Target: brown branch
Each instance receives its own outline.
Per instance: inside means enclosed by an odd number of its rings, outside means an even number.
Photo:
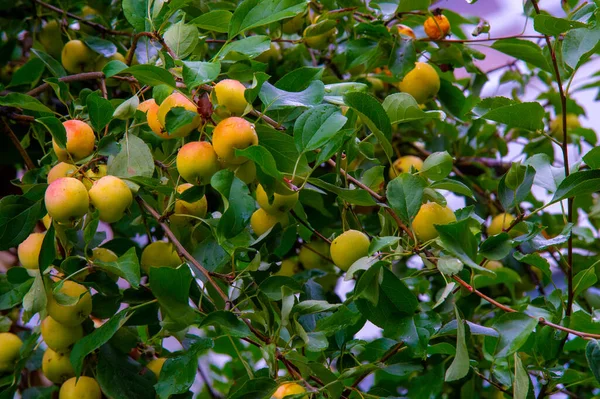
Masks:
[[[500,384],[488,378],[477,370],[474,370],[474,373],[488,383],[493,386],[497,389],[512,397],[513,396],[512,392],[508,389],[505,388]]]
[[[104,79],[105,76],[103,72],[85,72],[82,73],[71,75],[59,78],[58,80],[66,83],[78,81],[93,80],[99,80]],[[36,96],[41,93],[45,90],[51,86],[47,82],[33,89],[25,94],[32,96]]]
[[[127,55],[126,59],[126,63],[128,66],[132,64],[131,63],[135,54],[135,51],[137,47],[138,42],[141,37],[148,37],[153,38],[153,37],[152,33],[148,32],[140,32],[133,36],[132,41],[132,43]]]
[[[12,130],[9,125],[3,117],[2,120],[3,130],[13,143],[17,149],[23,159],[28,170],[32,170],[35,169],[35,165],[30,157],[21,144],[20,141]]]

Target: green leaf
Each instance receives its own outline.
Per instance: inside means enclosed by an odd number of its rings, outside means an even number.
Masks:
[[[254,58],[270,49],[271,40],[268,36],[258,35],[254,35],[243,39],[230,42],[223,47],[219,55],[219,59],[225,58],[231,52],[242,54],[250,58]]]
[[[576,21],[559,18],[544,14],[540,14],[535,16],[534,21],[534,29],[538,32],[546,35],[553,36],[557,36],[565,33],[572,29],[577,28],[582,28],[586,27],[586,24]]]
[[[139,98],[135,95],[124,101],[114,110],[112,117],[117,119],[126,120],[133,117],[139,105]]]
[[[275,160],[273,156],[265,147],[258,145],[254,145],[241,150],[236,149],[235,154],[237,156],[242,156],[254,162],[265,174],[274,178],[279,181],[283,181],[283,175],[279,171]]]
[[[518,59],[522,60],[548,72],[553,72],[546,57],[542,53],[541,47],[531,41],[521,39],[511,38],[509,39],[501,39],[494,42],[491,47],[496,50]]]
[[[598,340],[593,339],[588,342],[586,349],[586,357],[589,367],[597,381],[600,382],[600,344]]]
[[[43,125],[51,134],[53,138],[56,142],[60,148],[65,149],[66,147],[67,136],[66,135],[66,130],[64,126],[59,119],[53,116],[47,116],[45,117],[37,118],[36,121]]]
[[[110,41],[94,36],[87,36],[84,40],[85,44],[91,49],[95,52],[105,57],[110,57],[117,53],[117,48],[115,44]]]
[[[52,224],[46,232],[44,236],[40,251],[38,260],[39,268],[40,273],[44,273],[48,267],[52,265],[53,261],[56,259],[57,255],[54,224]]]
[[[259,137],[259,145],[266,148],[273,157],[277,165],[277,169],[282,173],[291,175],[295,169],[298,176],[305,176],[312,170],[309,166],[305,155],[300,155],[296,149],[293,137],[275,130],[273,128],[261,125],[257,125],[256,130]]]
[[[44,285],[43,274],[37,273],[33,281],[33,284],[27,293],[23,298],[23,309],[28,318],[30,318],[34,315],[46,309],[47,301],[47,297]]]
[[[13,75],[9,85],[6,87],[12,87],[24,85],[28,85],[30,87],[34,84],[38,82],[42,75],[45,69],[45,63],[41,59],[37,58],[32,58],[26,63],[21,67],[15,71]]]
[[[39,101],[33,97],[26,94],[13,92],[8,94],[4,96],[0,96],[0,105],[3,106],[19,108],[19,109],[45,113],[52,113],[54,112]]]
[[[520,262],[522,262],[536,267],[542,271],[547,278],[551,278],[552,274],[548,260],[547,260],[537,253],[533,253],[525,255],[519,252],[514,252],[513,257]]]
[[[152,31],[150,19],[150,8],[151,0],[122,0],[122,7],[124,16],[131,25],[137,32]]]
[[[391,124],[402,123],[431,118],[442,119],[446,116],[442,111],[423,111],[417,102],[410,94],[404,93],[396,93],[386,97],[383,103],[383,107],[389,118]]]
[[[232,13],[230,11],[222,10],[214,10],[207,13],[201,15],[190,21],[190,24],[194,25],[201,29],[221,33],[227,33],[230,21],[232,17]]]
[[[29,291],[34,281],[33,277],[19,284],[11,284],[0,296],[0,310],[8,310],[20,304],[25,296]]]
[[[420,177],[407,173],[403,173],[389,182],[387,186],[386,196],[391,208],[398,213],[403,222],[410,225],[417,214],[421,206],[423,197],[423,193],[427,183]]]
[[[216,80],[221,70],[221,64],[217,62],[187,61],[183,61],[183,78],[188,90],[192,90],[201,84],[205,84]]]
[[[309,108],[320,104],[324,96],[324,84],[319,79],[311,82],[306,90],[299,92],[287,92],[279,89],[267,82],[264,83],[259,94],[260,99],[265,107],[265,111],[272,111],[280,109],[301,108]]]
[[[296,313],[300,315],[305,315],[324,312],[329,312],[334,310],[341,306],[341,304],[331,304],[324,300],[305,300],[295,305],[292,310],[292,313]]]
[[[304,66],[289,72],[276,82],[275,87],[281,90],[292,92],[298,92],[306,89],[312,81],[321,79],[323,72],[323,68],[312,67]]]
[[[456,354],[454,360],[447,370],[445,376],[445,381],[448,382],[458,380],[466,376],[469,370],[469,356],[466,344],[465,331],[465,324],[461,318],[458,310],[455,305],[455,314],[457,322],[457,335]]]
[[[486,258],[492,260],[500,260],[504,258],[509,255],[513,248],[512,243],[508,234],[503,232],[494,236],[489,237],[481,244],[479,253]]]
[[[470,219],[463,219],[463,220],[445,225],[434,225],[439,234],[439,240],[442,246],[447,252],[460,260],[466,265],[472,268],[480,271],[484,273],[494,275],[494,273],[480,266],[474,260],[476,256],[478,242],[469,227]]]
[[[583,156],[583,159],[586,164],[592,169],[600,169],[600,147],[594,147]]]
[[[306,1],[302,0],[246,0],[237,6],[229,24],[228,34],[230,39],[232,39],[239,34],[256,27],[267,25],[280,20],[293,17],[304,12],[307,7]]]
[[[308,182],[316,186],[331,192],[338,195],[342,199],[352,204],[358,205],[367,206],[375,205],[376,203],[368,192],[359,188],[351,189],[345,189],[316,178],[309,178]]]
[[[235,315],[231,312],[227,311],[217,311],[211,313],[204,319],[199,327],[212,326],[223,332],[224,334],[236,337],[247,337],[251,335],[251,332],[248,326]]]
[[[595,270],[595,266],[591,266],[591,267],[583,270],[576,274],[573,278],[573,283],[574,297],[576,298],[582,293],[586,290],[594,285],[598,281]]]
[[[174,132],[178,129],[193,123],[196,118],[198,118],[198,113],[194,111],[191,111],[183,107],[172,107],[168,112],[165,119],[165,128],[167,132]]]
[[[565,63],[572,68],[574,68],[588,60],[600,40],[600,27],[596,26],[590,29],[586,28],[581,28],[569,30],[565,36],[562,43],[562,57]]]
[[[155,86],[165,84],[174,88],[176,87],[176,83],[170,72],[165,69],[150,65],[134,65],[119,72],[119,74],[132,74],[142,85]]]
[[[61,63],[56,60],[51,56],[43,51],[31,48],[31,50],[46,66],[50,72],[53,76],[59,78],[66,76],[68,75],[62,66]]]
[[[347,118],[343,116],[338,107],[330,105],[323,104],[310,109],[304,112],[296,121],[294,127],[294,136],[296,147],[300,153],[314,150],[322,147],[345,125]]]
[[[583,171],[579,171],[571,174],[562,181],[558,187],[550,203],[558,202],[568,198],[587,195],[598,191],[598,189],[600,182],[600,170],[585,170]]]
[[[149,280],[152,291],[162,308],[169,316],[173,321],[178,322],[182,329],[192,324],[197,324],[200,320],[200,315],[195,312],[189,305],[189,296],[190,286],[193,278],[190,269],[186,264],[175,269],[168,267],[151,267],[149,271]]]
[[[118,74],[124,70],[128,68],[128,66],[124,63],[118,60],[111,60],[103,67],[102,71],[105,75],[106,78],[108,78]]]
[[[118,351],[110,345],[105,345],[100,348],[96,370],[96,378],[100,386],[102,391],[107,397],[112,398],[145,399],[153,399],[157,397],[153,385],[156,380],[151,372],[144,372],[144,367],[130,357]]]
[[[538,324],[537,319],[530,317],[524,313],[517,312],[507,313],[502,315],[494,322],[492,326],[499,334],[499,338],[496,346],[495,357],[500,358],[509,356],[519,350],[525,343]]]
[[[0,199],[0,250],[7,250],[16,246],[26,239],[34,228],[38,220],[44,216],[43,209],[43,200],[33,201],[24,196],[10,195]]]
[[[475,200],[475,198],[471,189],[460,181],[449,179],[443,179],[432,183],[429,187],[433,189],[439,189],[451,191],[455,193],[460,194]]]
[[[399,5],[396,11],[397,13],[419,10],[427,10],[431,4],[431,0],[402,0]]]
[[[140,266],[136,252],[134,247],[131,247],[130,249],[117,259],[117,261],[111,262],[105,262],[97,260],[94,261],[94,266],[100,269],[116,275],[124,279],[130,283],[132,287],[138,289],[140,282]]]
[[[70,355],[70,359],[77,376],[81,374],[85,357],[103,345],[111,339],[118,329],[122,327],[132,314],[127,308],[112,316],[108,321],[88,335],[87,335],[75,343]]]
[[[390,120],[384,109],[377,99],[369,94],[358,92],[351,92],[344,95],[344,102],[359,113],[363,121],[375,135],[382,146],[388,157],[392,157],[393,151],[391,144],[391,125]]]
[[[425,160],[420,172],[427,178],[438,181],[443,179],[447,177],[452,170],[453,166],[453,160],[451,155],[446,151],[442,152],[436,152],[429,155]]]
[[[120,177],[133,177],[137,176],[152,177],[154,170],[154,159],[148,145],[140,138],[132,134],[127,134],[119,143],[121,148],[119,152],[115,157],[110,156],[107,164],[108,168],[108,174]]]
[[[211,186],[221,194],[226,204],[225,209],[219,221],[217,228],[217,232],[221,237],[230,238],[235,236],[244,230],[249,221],[252,214],[255,210],[255,203],[249,192],[248,186],[239,179],[229,170],[221,170],[211,177]]]
[[[528,374],[521,360],[520,356],[516,353],[514,353],[515,370],[514,374],[513,395],[513,399],[527,399],[528,395],[530,382]]]
[[[510,128],[520,128],[535,131],[544,129],[543,120],[545,114],[542,106],[536,102],[529,102],[521,103],[502,97],[493,97],[482,100],[473,111],[478,117],[505,124]]]
[[[272,378],[264,378],[250,379],[244,382],[239,388],[234,384],[231,388],[233,392],[230,392],[227,397],[230,399],[264,399],[274,393],[277,387],[277,382]]]
[[[170,26],[164,34],[164,38],[165,42],[169,47],[180,58],[185,58],[190,55],[198,43],[198,30],[195,25],[186,24],[182,19],[181,21]]]
[[[111,121],[114,109],[109,100],[105,99],[95,92],[93,92],[86,97],[86,103],[91,124],[95,130],[99,132],[103,130],[107,124]]]

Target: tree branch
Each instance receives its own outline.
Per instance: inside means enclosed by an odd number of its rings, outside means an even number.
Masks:
[[[58,80],[66,83],[78,81],[93,80],[100,80],[105,78],[104,72],[85,72],[82,73],[71,75],[59,78]],[[33,89],[25,94],[35,97],[51,86],[47,83],[45,83]]]
[[[2,118],[2,124],[3,130],[13,143],[17,149],[23,159],[28,170],[32,170],[35,169],[35,165],[30,157],[21,144],[20,141],[10,127],[4,118]]]

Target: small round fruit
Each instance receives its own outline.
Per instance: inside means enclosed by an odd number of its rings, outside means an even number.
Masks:
[[[280,215],[288,212],[294,207],[297,202],[299,197],[299,193],[295,192],[290,195],[282,195],[274,193],[273,203],[269,203],[269,199],[267,194],[263,187],[259,184],[256,190],[256,199],[260,207],[266,212],[273,215]]]
[[[412,228],[418,239],[422,242],[428,241],[438,237],[438,233],[434,226],[435,225],[445,225],[456,221],[456,217],[452,210],[435,202],[429,202],[422,205],[419,211],[413,221]]]
[[[51,224],[52,224],[52,220],[50,216],[47,214],[42,218],[42,222],[46,229],[49,229]]]
[[[103,57],[98,60],[95,65],[96,72],[97,71],[102,71],[103,69],[109,62],[114,60],[119,61],[123,63],[127,63],[126,62],[125,56],[119,53],[116,53],[109,57]]]
[[[7,333],[0,333],[0,374],[12,371],[16,363],[20,356],[20,351],[22,344],[21,340],[16,334],[5,332]]]
[[[62,64],[66,71],[72,74],[92,71],[90,70],[93,69],[94,61],[96,54],[80,40],[71,40],[66,43],[62,50],[61,56]]]
[[[66,381],[61,387],[59,393],[59,399],[102,399],[102,392],[96,380],[90,377],[82,376],[78,378],[74,377]]]
[[[501,262],[492,260],[488,260],[485,264],[484,266],[485,268],[493,271],[503,268],[503,266]]]
[[[247,161],[247,158],[235,155],[235,149],[243,149],[258,144],[258,136],[252,124],[244,119],[237,117],[231,117],[221,121],[215,128],[213,134],[213,141],[214,149],[218,156],[224,161],[230,164],[241,164]]]
[[[411,167],[418,171],[423,167],[423,161],[418,157],[408,155],[410,156],[403,156],[397,159],[393,162],[392,166],[389,170],[389,176],[391,180],[403,173],[409,172]]]
[[[303,40],[307,47],[318,50],[323,50],[327,48],[332,41],[338,31],[334,28],[321,34],[309,35],[310,30],[310,26],[305,29],[303,36]]]
[[[416,39],[416,36],[412,28],[409,27],[405,25],[399,24],[397,26],[398,33],[402,36],[407,36],[413,39]]]
[[[92,298],[87,288],[80,284],[70,281],[65,281],[59,291],[62,294],[74,298],[78,298],[77,302],[71,305],[63,305],[58,303],[52,294],[48,295],[48,302],[47,306],[48,314],[56,321],[67,326],[71,327],[80,325],[89,315],[92,309]]]
[[[414,69],[404,76],[403,80],[397,84],[398,90],[409,94],[414,97],[417,103],[421,104],[434,97],[438,92],[440,88],[440,79],[435,69],[429,64],[421,62],[417,62]]]
[[[156,241],[145,247],[142,253],[140,261],[141,267],[148,274],[151,267],[168,267],[175,268],[182,264],[182,262],[173,244],[162,241]]]
[[[280,59],[281,57],[281,53],[279,48],[275,43],[271,43],[271,44],[268,50],[262,53],[258,56],[254,58],[255,60],[259,62],[268,64],[272,61],[276,61]]]
[[[349,230],[334,239],[330,247],[331,257],[335,265],[344,271],[347,271],[354,262],[363,257],[367,256],[370,243],[369,237],[365,234],[356,230]]]
[[[555,119],[552,120],[550,124],[550,133],[553,137],[562,142],[564,140],[563,123],[563,118],[562,114],[558,114]],[[569,143],[571,141],[569,133],[574,129],[581,127],[579,120],[577,115],[572,113],[567,113],[566,117],[567,121],[567,135]]]
[[[147,123],[151,130],[158,136],[164,139],[176,138],[173,136],[169,136],[160,122],[158,118],[158,113],[159,107],[154,99],[149,99],[139,104],[137,110],[141,111],[141,112],[146,114]]]
[[[502,233],[502,231],[510,226],[515,219],[512,215],[505,213],[501,213],[492,218],[492,219],[488,228],[487,227],[487,232],[489,236],[493,236]]]
[[[58,322],[48,315],[41,323],[41,334],[44,341],[49,348],[54,351],[60,353],[65,353],[69,351],[73,344],[83,337],[83,329],[81,325],[69,326],[64,325]]]
[[[92,154],[94,149],[95,137],[93,130],[87,123],[79,120],[69,120],[62,123],[66,131],[66,149],[61,149],[54,139],[52,142],[54,151],[60,161],[65,162],[70,160],[70,156],[75,161],[80,160]]]
[[[202,196],[202,198],[191,203],[180,199],[176,199],[174,208],[175,214],[171,216],[170,219],[171,223],[175,223],[181,225],[187,223],[195,223],[196,219],[183,216],[177,216],[176,214],[190,215],[202,218],[206,216],[208,206],[206,196]],[[182,184],[177,187],[177,192],[180,194],[194,186],[192,184],[186,183],[187,184]]]
[[[59,223],[67,223],[79,219],[85,215],[89,208],[89,199],[88,192],[83,183],[76,179],[71,177],[65,177],[52,182],[47,188],[45,194],[45,206],[50,217]]]
[[[294,34],[299,32],[303,27],[306,19],[304,14],[299,14],[294,17],[286,20],[282,25],[282,29],[283,33],[288,34]]]
[[[125,182],[119,178],[114,176],[109,175],[103,177],[94,183],[93,187],[89,190],[89,196],[92,204],[99,212],[99,219],[108,223],[114,223],[121,219],[126,211],[133,201],[133,197],[129,188]]]
[[[240,165],[233,165],[227,168],[234,171],[234,175],[241,180],[246,184],[250,184],[256,180],[256,164],[252,161],[248,161]]]
[[[310,270],[311,269],[327,269],[331,264],[328,260],[330,257],[330,246],[327,242],[320,241],[313,241],[305,244],[300,249],[298,258],[304,269]]]
[[[38,35],[38,40],[42,45],[45,48],[46,52],[56,59],[60,58],[62,50],[64,44],[62,38],[61,23],[57,20],[52,20],[47,22]]]
[[[69,358],[69,353],[59,353],[49,348],[44,353],[42,361],[42,372],[52,383],[60,384],[75,376],[75,373]]]
[[[287,226],[289,222],[289,218],[287,213],[280,215],[272,215],[265,212],[262,208],[255,211],[252,215],[250,221],[251,226],[254,232],[257,236],[261,236],[266,233],[269,229],[273,228],[278,223],[283,227]]]
[[[193,130],[197,129],[201,122],[201,116],[197,112],[197,106],[182,94],[177,92],[166,97],[159,107],[157,115],[159,122],[164,128],[166,131],[166,121],[167,115],[173,108],[183,108],[196,114],[190,123],[180,127],[173,131],[168,132],[168,136],[172,138],[185,137],[190,134]]]
[[[236,80],[230,79],[226,79],[221,81],[214,86],[214,91],[217,102],[218,105],[226,108],[231,115],[242,116],[248,104],[244,96],[246,88],[243,84]]]
[[[102,178],[102,177],[107,176],[108,171],[107,169],[107,165],[96,165],[84,172],[84,177],[82,181],[88,191],[92,188],[94,183]]]
[[[38,260],[41,249],[42,244],[46,233],[32,233],[19,245],[17,250],[19,262],[20,262],[22,266],[28,269],[36,270],[39,268],[39,264]]]
[[[293,258],[290,258],[282,260],[281,264],[280,269],[275,275],[291,277],[296,274],[299,270],[299,264],[297,259]]]
[[[157,358],[152,360],[145,366],[149,369],[155,374],[157,379],[160,377],[161,370],[163,366],[167,359],[165,358]]]
[[[280,386],[274,394],[273,393],[272,399],[282,399],[290,395],[305,393],[306,389],[300,385],[296,383],[285,383]],[[308,395],[306,395],[301,399],[308,399]]]
[[[434,40],[438,40],[442,39],[449,34],[450,30],[450,25],[449,21],[445,16],[441,15],[436,15],[426,19],[424,23],[424,30],[426,34],[430,39]]]
[[[210,179],[216,172],[220,170],[220,166],[217,154],[210,143],[206,141],[194,141],[183,145],[179,151],[176,159],[177,169],[182,178],[190,183],[198,185],[205,185],[210,183]]]
[[[58,164],[51,168],[48,174],[47,179],[47,183],[50,184],[56,180],[63,177],[69,177],[73,175],[79,168],[75,165],[64,162],[59,162]]]

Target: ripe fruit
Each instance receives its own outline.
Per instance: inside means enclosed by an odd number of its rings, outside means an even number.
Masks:
[[[286,383],[281,385],[273,395],[271,399],[282,399],[289,395],[299,394],[306,392],[305,388],[300,385],[296,383]],[[306,395],[301,399],[308,399],[308,395]]]
[[[279,223],[283,227],[287,226],[289,222],[288,214],[286,213],[279,215],[273,215],[269,214],[261,208],[253,213],[251,217],[250,222],[252,228],[254,232],[257,236],[261,236],[274,226]]]
[[[174,246],[170,243],[162,241],[156,241],[145,247],[142,253],[140,261],[141,267],[146,273],[149,273],[149,267],[168,267],[175,268],[182,264],[182,262]]]
[[[256,199],[260,207],[266,212],[273,215],[280,215],[289,212],[294,206],[298,200],[299,194],[298,192],[295,192],[290,195],[282,195],[274,193],[273,203],[269,203],[269,199],[266,192],[263,187],[259,184],[256,190]]]
[[[119,178],[114,176],[108,175],[95,182],[89,193],[91,203],[99,212],[99,219],[108,223],[113,223],[119,220],[123,217],[124,213],[133,201],[133,197],[129,188],[125,182]]]
[[[74,162],[80,160],[93,153],[95,141],[95,136],[91,127],[85,122],[78,120],[69,120],[62,123],[66,131],[67,142],[66,143],[66,149],[61,149],[54,139],[53,142],[53,148],[59,160],[63,162],[68,161],[72,158]]]
[[[158,113],[159,107],[154,99],[149,99],[139,104],[137,110],[138,110],[146,114],[147,122],[151,130],[158,136],[162,138],[167,139],[174,138],[174,136],[169,136],[167,132],[165,131],[158,118]]]
[[[52,349],[48,348],[44,353],[42,361],[42,369],[44,376],[54,383],[61,384],[70,378],[75,376],[75,373],[69,358],[69,354],[64,352],[64,354],[53,351]]]
[[[304,269],[324,269],[330,267],[331,263],[327,260],[330,258],[330,246],[327,242],[320,241],[312,241],[303,245],[300,249],[298,258]]]
[[[434,226],[435,225],[445,225],[456,221],[456,217],[452,210],[435,202],[429,202],[422,205],[419,211],[413,221],[412,228],[418,239],[422,242],[428,241],[438,237],[438,233]]]
[[[60,22],[57,20],[53,20],[47,22],[38,35],[38,40],[42,45],[48,54],[54,58],[59,59],[61,54],[62,49],[64,44],[61,35],[62,35]]]
[[[442,39],[449,34],[450,30],[450,24],[448,20],[445,16],[441,15],[436,15],[428,18],[424,23],[424,30],[426,34],[430,39],[434,40],[438,40]]]
[[[183,145],[179,151],[176,158],[177,169],[182,178],[190,183],[198,185],[205,185],[209,183],[211,178],[220,168],[220,166],[217,154],[210,143],[205,141],[195,141]]]
[[[414,97],[417,103],[421,104],[434,97],[438,92],[440,88],[440,79],[435,69],[429,64],[421,62],[416,62],[415,68],[405,75],[402,81],[396,84],[398,90],[409,94]]]
[[[505,229],[509,227],[515,218],[511,215],[506,213],[501,213],[493,217],[487,230],[488,235],[491,236],[499,234]],[[512,233],[512,228],[511,231]]]
[[[191,215],[203,218],[206,216],[207,210],[207,203],[206,196],[202,196],[202,198],[192,203],[178,199],[175,202],[174,210],[175,214]],[[182,216],[171,215],[170,219],[171,223],[181,224],[190,223],[196,223],[195,219]],[[192,184],[186,183],[187,184],[182,184],[177,187],[177,192],[180,194],[193,186]]]
[[[101,399],[102,395],[101,389],[95,379],[90,377],[82,376],[78,379],[75,377],[69,379],[62,385],[59,394],[59,399]]]
[[[58,179],[64,177],[69,177],[73,175],[79,168],[75,165],[64,162],[60,162],[53,167],[52,167],[48,173],[47,179],[47,183],[49,184]]]
[[[57,180],[50,184],[46,190],[45,195],[45,205],[48,213],[51,218],[60,223],[67,223],[79,219],[87,213],[89,206],[89,199],[87,190],[82,182],[72,177],[65,177]]]
[[[413,39],[416,39],[416,36],[412,28],[409,27],[405,25],[399,24],[397,26],[398,33],[403,36],[407,36]]]
[[[18,254],[18,259],[22,266],[28,269],[32,269],[36,270],[39,268],[39,264],[38,260],[45,233],[32,233],[19,245],[17,250]]]
[[[88,169],[84,174],[82,181],[88,191],[92,188],[93,184],[100,179],[105,176],[107,176],[107,165],[97,165],[92,168]]]
[[[22,341],[17,335],[10,333],[0,333],[0,374],[12,371],[14,367],[16,362],[20,356],[20,350],[22,345]]]
[[[48,315],[41,323],[41,335],[47,346],[52,350],[59,353],[64,353],[70,350],[73,344],[83,337],[83,329],[81,325],[67,326],[60,323]]]
[[[150,361],[146,366],[149,369],[155,374],[157,379],[159,378],[161,370],[164,364],[167,359],[165,358],[158,358]]]
[[[564,138],[563,127],[563,118],[562,114],[557,114],[555,119],[550,122],[550,133],[553,137],[562,142]],[[566,117],[567,119],[567,130],[569,143],[571,141],[569,137],[571,130],[581,127],[579,120],[577,115],[572,113],[567,113]]]
[[[78,298],[77,302],[71,305],[60,305],[51,293],[48,297],[48,302],[47,306],[48,314],[55,320],[60,323],[70,327],[79,325],[90,315],[92,308],[92,299],[88,289],[84,286],[72,281],[65,281],[59,291],[62,294],[74,298]]]
[[[166,132],[167,130],[166,120],[168,112],[175,108],[183,108],[189,111],[196,113],[196,115],[191,122],[174,130],[167,133],[170,138],[185,137],[190,134],[193,130],[197,129],[201,122],[201,116],[197,112],[197,106],[182,94],[177,92],[170,95],[165,99],[163,101],[159,107],[157,115],[160,124]]]
[[[344,271],[347,271],[352,264],[362,257],[367,256],[370,243],[369,237],[365,234],[356,230],[348,230],[337,237],[331,244],[330,250],[332,259],[335,265]]]
[[[71,40],[66,43],[62,50],[61,56],[62,64],[66,71],[73,74],[84,72],[88,72],[92,69],[95,53],[80,40]]]
[[[244,96],[244,93],[246,89],[244,85],[236,80],[226,79],[221,81],[214,86],[214,92],[218,105],[225,108],[231,115],[235,115],[242,116],[248,104]]]
[[[411,167],[412,167],[418,171],[423,167],[423,161],[418,157],[408,155],[410,156],[403,156],[395,160],[389,170],[389,176],[391,180],[403,173],[409,172]]]
[[[247,161],[247,158],[235,155],[235,149],[243,149],[258,144],[258,137],[253,125],[249,122],[242,118],[236,117],[231,117],[221,121],[215,128],[213,132],[213,141],[214,149],[218,156],[224,161],[230,164],[241,164]]]
[[[299,270],[299,264],[297,259],[293,258],[288,258],[290,259],[286,259],[282,260],[280,270],[274,275],[285,276],[290,277],[296,274]]]

